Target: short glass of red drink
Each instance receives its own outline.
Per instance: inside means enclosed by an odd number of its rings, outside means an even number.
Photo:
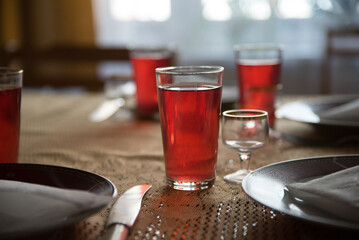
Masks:
[[[130,50],[130,58],[133,74],[134,80],[136,85],[137,115],[140,117],[151,117],[157,113],[158,113],[158,103],[156,81],[156,77],[155,68],[161,67],[170,66],[173,58],[173,50],[166,48],[134,48]]]
[[[280,78],[280,74],[282,58],[282,51],[280,47],[274,44],[244,44],[240,45],[235,45],[235,51],[238,83],[239,89],[239,107],[242,109],[250,109],[263,110],[268,112],[269,122],[270,127],[273,127],[275,122],[275,115],[276,101],[278,90],[281,89]]]
[[[19,136],[20,134],[20,115],[21,99],[22,79],[22,75],[23,71],[19,69],[12,69],[0,67],[0,163],[16,163],[18,160]]]
[[[217,159],[218,147],[219,125],[221,106],[223,66],[180,66],[178,67],[156,68],[159,104],[161,127],[167,180],[169,186],[175,189],[186,190],[199,190],[206,189],[213,185],[215,178],[215,171]]]

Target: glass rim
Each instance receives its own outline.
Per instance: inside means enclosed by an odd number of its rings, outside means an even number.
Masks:
[[[234,109],[230,110],[227,110],[222,113],[223,116],[227,117],[246,118],[259,118],[268,117],[268,113],[267,112],[262,110],[248,109]],[[253,114],[252,116],[244,115],[245,114]]]
[[[175,75],[191,75],[208,74],[212,74],[219,73],[223,72],[224,68],[225,67],[219,66],[170,66],[166,67],[162,67],[156,68],[156,73],[160,74]]]
[[[19,68],[12,68],[4,67],[0,67],[0,74],[1,78],[2,76],[17,75],[24,73],[23,72],[23,70]]]
[[[139,58],[145,58],[145,59],[149,58],[160,59],[164,58],[168,58],[170,59],[174,57],[175,53],[175,49],[173,49],[166,47],[135,47],[133,48],[129,48],[129,55],[130,59]]]
[[[280,52],[282,52],[282,46],[281,44],[271,43],[244,43],[242,44],[235,44],[233,48],[235,52],[242,51],[255,51],[272,50],[276,50]]]

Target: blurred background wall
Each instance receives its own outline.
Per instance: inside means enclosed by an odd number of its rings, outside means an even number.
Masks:
[[[282,74],[283,92],[290,94],[337,93],[359,93],[359,59],[358,0],[75,0],[1,0],[1,18],[0,41],[2,48],[9,52],[21,49],[18,59],[12,58],[11,63],[21,65],[20,57],[27,59],[28,71],[36,72],[35,80],[39,78],[38,85],[54,82],[69,81],[77,85],[90,84],[92,89],[100,88],[100,80],[111,74],[130,75],[131,69],[128,61],[124,61],[127,55],[109,57],[111,61],[82,61],[86,56],[92,56],[83,52],[83,57],[79,56],[62,62],[56,61],[56,56],[60,56],[58,52],[45,53],[40,50],[52,48],[62,49],[66,46],[68,52],[75,52],[79,49],[110,49],[116,50],[136,46],[148,46],[169,45],[177,49],[177,63],[183,65],[206,65],[213,64],[225,66],[224,85],[236,85],[235,67],[233,45],[241,43],[260,42],[273,42],[283,45],[283,69]],[[35,65],[34,57],[48,54],[53,56],[44,59]],[[56,80],[50,80],[50,75],[57,76]],[[106,54],[99,60],[106,60]],[[64,53],[63,49],[61,56],[65,60]]]
[[[65,86],[73,81],[75,85],[89,85],[97,88],[100,85],[95,82],[97,78],[97,64],[89,61],[75,61],[71,59],[71,50],[69,56],[61,56],[61,50],[54,50],[66,48],[74,49],[91,46],[95,46],[95,40],[92,5],[92,2],[87,0],[0,0],[1,18],[0,39],[1,37],[2,58],[3,64],[24,68],[24,86],[52,85],[52,83],[63,82]],[[8,57],[4,61],[4,55]],[[56,59],[62,58],[61,62]]]
[[[93,23],[92,2],[88,0],[78,0],[74,1],[70,0],[1,0],[1,30],[2,35],[1,44],[26,44],[21,42],[25,36],[21,36],[21,32],[22,24],[27,24],[30,40],[37,47],[41,47],[58,44],[75,44],[79,45],[86,44],[94,44],[95,40]],[[24,15],[29,15],[28,22],[24,23]]]

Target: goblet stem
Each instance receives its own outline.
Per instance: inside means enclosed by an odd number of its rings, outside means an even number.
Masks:
[[[249,171],[249,167],[251,156],[251,152],[238,152],[240,160],[240,169],[242,170]]]
[[[229,182],[233,183],[240,184],[244,178],[246,176],[250,173],[249,166],[251,154],[250,152],[238,152],[240,159],[240,169],[235,172],[225,176],[224,179]]]

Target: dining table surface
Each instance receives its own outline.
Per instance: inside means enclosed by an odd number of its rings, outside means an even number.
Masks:
[[[22,94],[21,127],[19,155],[19,163],[30,163],[60,166],[83,170],[103,176],[115,185],[119,196],[131,187],[140,184],[151,184],[152,188],[145,194],[140,212],[129,234],[128,239],[332,239],[349,239],[358,236],[358,231],[319,224],[293,217],[265,206],[254,200],[245,193],[241,185],[228,183],[223,180],[223,176],[240,168],[237,152],[224,146],[219,138],[218,156],[215,183],[211,188],[200,191],[182,191],[169,188],[166,183],[164,158],[163,153],[160,122],[157,118],[138,118],[133,110],[122,109],[114,116],[102,122],[91,122],[88,115],[105,100],[103,93],[32,90],[24,89]],[[296,159],[324,156],[359,154],[359,142],[348,142],[338,145],[319,145],[294,143],[283,138],[279,133],[283,132],[303,138],[320,140],[327,137],[330,131],[314,125],[277,118],[269,143],[261,149],[254,151],[250,165],[253,170],[275,163]],[[109,205],[94,215],[64,227],[46,233],[44,239],[101,239],[106,232],[106,223],[112,204]],[[278,103],[282,104],[300,99],[320,98],[320,95],[282,95]],[[222,110],[236,106],[226,104]],[[334,137],[341,132],[333,131]]]

